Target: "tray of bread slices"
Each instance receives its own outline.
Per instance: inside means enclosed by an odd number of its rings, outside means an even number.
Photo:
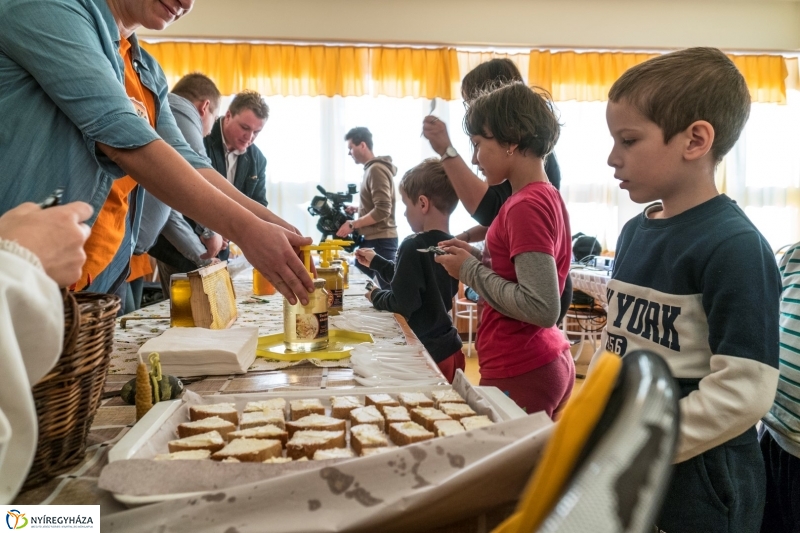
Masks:
[[[419,442],[456,435],[507,420],[525,416],[524,412],[494,388],[473,387],[462,378],[455,388],[446,385],[412,389],[399,387],[293,391],[232,395],[200,396],[188,391],[181,400],[156,404],[109,453],[109,463],[146,459],[158,468],[137,464],[136,469],[153,468],[156,477],[186,475],[186,487],[202,490],[206,485],[187,480],[207,471],[216,487],[256,481],[262,476],[273,477],[269,466],[280,466],[283,472],[314,467],[308,463],[349,460],[390,451]],[[159,499],[121,499],[126,504],[150,503]]]

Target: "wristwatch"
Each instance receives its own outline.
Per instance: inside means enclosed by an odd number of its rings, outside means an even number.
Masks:
[[[354,229],[354,224],[353,220],[348,220],[347,222],[351,231]]]
[[[451,145],[450,145],[441,156],[441,161],[443,161],[448,158],[453,158],[458,156],[458,153],[455,148]]]
[[[209,228],[205,228],[201,234],[200,236],[204,239],[208,239],[214,236],[215,232]]]

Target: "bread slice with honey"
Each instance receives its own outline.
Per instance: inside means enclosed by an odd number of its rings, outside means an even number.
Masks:
[[[298,420],[287,422],[286,427],[290,438],[298,431],[308,430],[327,431],[344,431],[346,427],[346,421],[318,414],[310,414]]]
[[[382,432],[385,427],[385,423],[383,415],[380,413],[375,405],[371,405],[369,406],[363,407],[352,410],[350,413],[351,426],[361,424],[372,424],[378,427]]]
[[[387,447],[389,443],[387,436],[378,426],[371,424],[359,424],[351,427],[350,442],[351,446],[356,453],[362,455],[364,448]]]
[[[345,435],[345,431],[324,431],[304,430],[295,432],[287,444],[286,448],[288,457],[297,460],[304,457],[308,459],[313,458],[315,452],[322,449],[343,448],[346,446]]]
[[[286,426],[284,410],[264,410],[262,411],[247,412],[242,414],[242,418],[240,424],[240,429],[246,429],[268,425],[273,425],[284,430]]]
[[[434,402],[424,394],[420,392],[403,392],[398,395],[399,400],[401,405],[405,406],[409,410],[416,408],[434,408]]]
[[[218,461],[229,459],[236,459],[242,462],[261,462],[272,457],[276,457],[282,455],[282,447],[280,441],[269,439],[253,439],[242,438],[233,440],[220,450],[212,454],[211,458]]]
[[[190,406],[189,410],[190,420],[195,421],[206,418],[217,417],[227,420],[236,425],[239,425],[239,416],[234,403],[219,403],[217,404],[195,405]]]
[[[228,436],[228,440],[231,441],[238,438],[267,439],[279,440],[284,448],[288,439],[287,431],[269,423],[268,425],[260,426],[231,432]]]
[[[225,442],[221,435],[216,431],[213,431],[196,435],[168,442],[168,449],[170,453],[191,450],[207,450],[213,453],[220,450],[225,446]]]
[[[383,411],[385,419],[387,424],[398,422],[406,422],[411,420],[408,410],[402,406],[386,406]]]
[[[434,431],[438,437],[448,436],[463,433],[466,431],[459,421],[453,420],[439,420],[434,423]]]
[[[159,454],[154,457],[155,460],[202,460],[209,459],[211,455],[211,451],[204,449],[198,449],[194,450],[181,451],[165,454]]]
[[[447,403],[467,403],[455,390],[449,389],[450,390],[434,391],[431,394],[433,399],[435,408],[440,408],[440,404]]]
[[[441,420],[448,420],[452,419],[448,415],[441,411],[431,407],[426,408],[419,408],[411,409],[410,414],[412,421],[416,422],[424,427],[429,431],[433,431],[435,429],[434,422]]]
[[[331,408],[331,416],[340,419],[347,420],[352,410],[363,406],[363,405],[356,396],[333,396],[330,398]]]
[[[204,418],[196,421],[179,424],[177,428],[179,438],[184,438],[205,433],[212,431],[216,431],[226,440],[228,440],[228,435],[232,432],[236,430],[236,425],[229,421],[216,416],[208,418]]]
[[[276,410],[285,411],[287,404],[285,398],[272,398],[272,399],[248,402],[245,406],[243,413],[271,410]]]
[[[355,457],[353,450],[346,448],[332,448],[330,449],[322,449],[318,450],[314,453],[313,460],[342,459],[347,458],[351,458]]]
[[[383,412],[383,408],[386,406],[399,406],[400,404],[398,401],[388,394],[371,394],[365,396],[365,405],[367,406],[374,405],[379,411]]]
[[[415,422],[403,422],[399,423],[394,423],[389,426],[389,436],[394,443],[400,446],[416,443],[434,438],[434,434]]]
[[[291,420],[294,421],[309,415],[314,414],[325,415],[325,408],[319,399],[315,398],[309,399],[299,399],[290,401]]]
[[[475,416],[462,418],[460,422],[464,427],[467,431],[478,428],[488,426],[494,424],[487,416],[481,415],[479,416]]]
[[[444,403],[439,406],[440,411],[444,413],[454,420],[460,420],[463,418],[476,416],[477,413],[465,403]]]

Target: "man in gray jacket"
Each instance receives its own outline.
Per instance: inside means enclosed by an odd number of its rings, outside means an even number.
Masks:
[[[366,127],[357,127],[350,130],[345,137],[349,154],[357,164],[364,165],[364,173],[360,189],[360,205],[358,209],[359,218],[344,223],[337,232],[338,237],[345,237],[355,230],[364,238],[359,247],[374,249],[375,253],[390,261],[395,261],[398,245],[398,237],[395,219],[396,199],[395,187],[393,179],[397,172],[390,156],[374,156],[373,149],[372,133]],[[364,266],[357,262],[356,266],[371,278],[376,278],[382,289],[389,289],[391,280],[385,280],[374,270]]]

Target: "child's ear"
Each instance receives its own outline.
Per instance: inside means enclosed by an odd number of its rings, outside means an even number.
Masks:
[[[715,136],[714,128],[710,123],[704,120],[699,120],[694,122],[684,131],[688,141],[684,149],[684,157],[688,160],[696,160],[702,158],[711,150]]]
[[[417,203],[420,207],[420,209],[423,214],[427,214],[429,210],[430,206],[430,202],[428,198],[423,195],[419,195]]]

